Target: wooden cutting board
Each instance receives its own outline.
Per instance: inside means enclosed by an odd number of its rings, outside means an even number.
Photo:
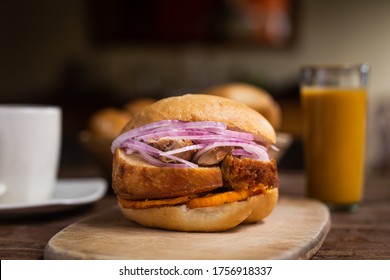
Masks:
[[[330,228],[330,215],[326,206],[314,200],[284,197],[280,199],[272,214],[264,222],[248,225],[241,225],[229,231],[220,233],[196,233],[176,232],[142,227],[123,218],[120,210],[116,207],[102,214],[91,217],[69,226],[54,236],[47,245],[44,252],[44,259],[154,259],[293,259],[309,259],[315,254],[322,244]]]

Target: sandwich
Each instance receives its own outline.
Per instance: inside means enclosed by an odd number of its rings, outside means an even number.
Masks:
[[[125,126],[120,134],[112,143],[113,161],[112,186],[117,198],[118,204],[123,214],[127,219],[147,227],[181,231],[215,232],[228,230],[242,223],[252,223],[263,220],[273,211],[278,199],[278,177],[276,160],[270,159],[267,151],[276,141],[275,131],[268,121],[260,114],[242,103],[226,98],[201,94],[187,94],[179,96],[162,99],[146,107],[140,112]]]

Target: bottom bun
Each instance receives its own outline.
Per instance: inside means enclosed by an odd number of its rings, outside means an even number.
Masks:
[[[250,223],[262,220],[270,214],[277,203],[278,197],[278,189],[275,188],[268,191],[264,194],[253,196],[244,201],[228,203],[220,206],[189,209],[186,205],[176,206],[169,206],[156,208],[140,209],[124,208],[119,204],[121,210],[124,216],[128,219],[144,226],[171,230],[184,231],[212,232],[223,231],[233,228],[243,222]]]
[[[264,195],[257,195],[250,198],[254,200],[255,200],[255,204],[251,214],[242,222],[246,223],[250,223],[257,222],[262,220],[269,215],[270,215],[276,204],[278,200],[278,189],[276,188],[271,190],[270,190]]]

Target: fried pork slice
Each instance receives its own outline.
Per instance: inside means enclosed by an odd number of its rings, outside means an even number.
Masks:
[[[180,168],[172,167],[159,167],[151,164],[144,160],[139,154],[135,153],[128,155],[121,149],[116,149],[114,154],[113,163],[113,168],[112,187],[116,195],[126,200],[134,200],[157,199],[173,198],[181,196],[204,193],[219,188],[223,186],[221,171],[219,167]]]
[[[239,158],[229,155],[224,158],[221,164],[221,169],[223,178],[224,186],[230,187],[236,190],[241,190],[256,187],[270,188],[271,187],[278,188],[278,180],[277,165],[275,160],[268,161],[264,161],[256,160],[248,158]]]

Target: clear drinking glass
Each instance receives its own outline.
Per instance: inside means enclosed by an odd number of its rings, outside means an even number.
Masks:
[[[324,65],[304,66],[301,71],[301,101],[303,112],[303,133],[306,176],[306,184],[307,195],[325,202],[332,209],[352,211],[357,211],[363,195],[365,160],[365,152],[367,84],[369,69],[367,64],[360,65]]]

